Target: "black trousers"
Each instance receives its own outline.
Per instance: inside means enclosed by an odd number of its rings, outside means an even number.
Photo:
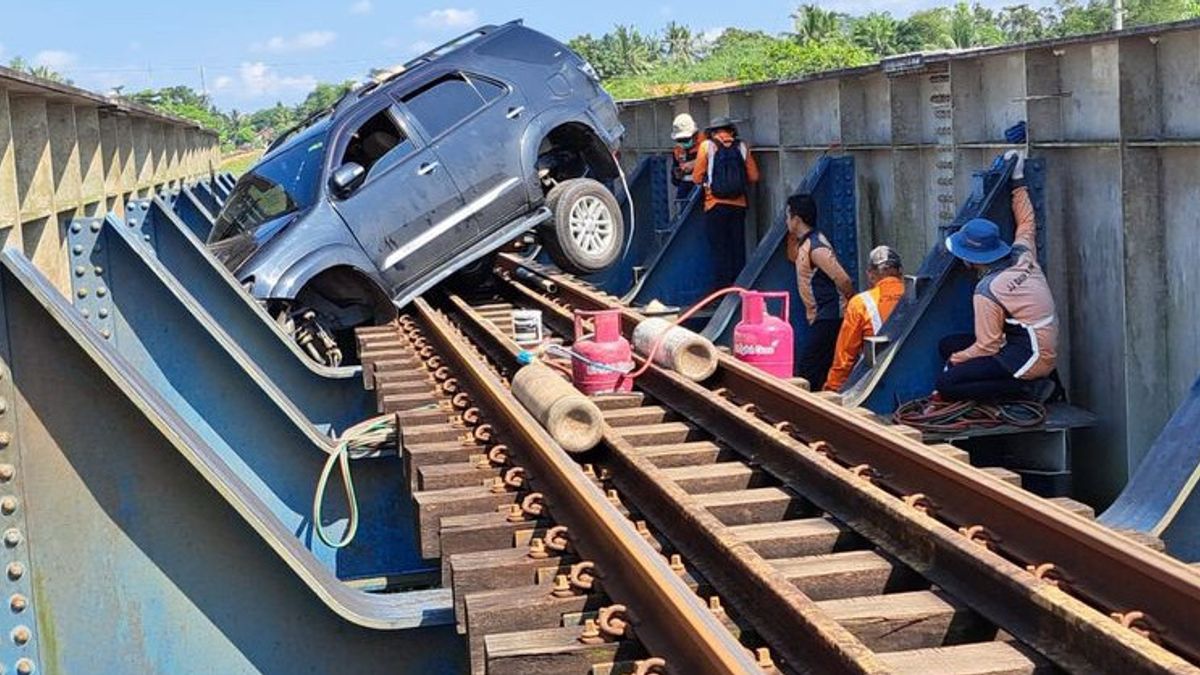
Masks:
[[[714,261],[713,277],[714,283],[713,290],[723,288],[732,284],[744,265],[744,231],[747,208],[723,204],[717,204],[705,212],[704,219],[706,234],[711,250],[717,252]]]
[[[823,388],[833,360],[838,334],[842,323],[841,319],[819,319],[810,325],[803,347],[800,351],[796,368],[798,375],[808,380],[812,391],[819,391]]]
[[[987,403],[1016,398],[1028,393],[1029,383],[1015,377],[993,355],[973,359],[951,366],[938,376],[935,387],[942,398],[951,401],[973,401]],[[939,343],[939,351],[943,361],[947,361],[952,354],[967,348],[974,343],[974,334],[955,334],[943,338]]]

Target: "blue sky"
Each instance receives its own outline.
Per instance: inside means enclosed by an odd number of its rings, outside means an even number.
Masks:
[[[0,25],[0,63],[19,55],[64,73],[79,86],[104,93],[121,84],[127,91],[181,84],[206,89],[220,108],[252,111],[281,101],[288,105],[301,100],[315,82],[360,78],[370,67],[392,65],[482,23],[496,23],[522,17],[528,25],[564,40],[583,32],[601,34],[617,23],[627,23],[652,32],[673,19],[701,31],[716,31],[730,25],[773,32],[788,31],[796,0],[767,0],[733,3],[710,0],[640,0],[487,2],[467,0],[435,2],[388,0],[295,0],[288,2],[209,0],[202,2],[153,2],[146,0],[73,1],[49,0],[23,1],[5,0]],[[900,17],[915,9],[945,4],[950,0],[820,1],[821,6],[852,13],[884,9]],[[1017,0],[985,0],[984,4],[997,8]]]

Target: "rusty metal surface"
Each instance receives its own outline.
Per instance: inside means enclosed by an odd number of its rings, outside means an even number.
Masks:
[[[761,460],[780,476],[799,485],[819,505],[886,542],[892,553],[978,608],[982,613],[1067,667],[1143,670],[1189,669],[1188,664],[1135,631],[1124,628],[1106,614],[1142,611],[1136,628],[1149,629],[1156,639],[1191,660],[1200,659],[1200,626],[1192,618],[1200,604],[1200,575],[1181,563],[1134,544],[1106,528],[1077,517],[1014,486],[990,478],[851,411],[724,356],[717,373],[705,387],[667,382],[654,370],[642,383],[651,393],[679,404],[717,434],[737,435],[760,450]],[[564,275],[550,275],[558,288],[557,299],[581,310],[621,306]],[[732,404],[711,395],[715,389],[725,389],[742,402],[752,401],[761,415],[775,422],[789,422],[797,434],[783,433],[760,419],[726,414]],[[984,551],[947,525],[983,526],[995,537],[997,553]],[[895,497],[920,493],[937,503],[937,520],[907,506]],[[1025,565],[1039,566],[1052,562],[1067,583],[1055,584],[1023,571]],[[855,478],[844,466],[868,466],[888,491]],[[837,463],[796,438],[809,442],[823,441],[836,450]],[[623,327],[629,332],[642,316],[623,306]],[[512,272],[521,262],[503,255],[498,261],[502,272]]]
[[[477,404],[511,436],[521,442],[525,462],[543,485],[556,519],[575,531],[588,533],[586,540],[576,543],[582,557],[594,561],[601,574],[605,590],[612,598],[633,608],[637,638],[657,655],[667,658],[676,673],[761,673],[753,657],[741,646],[625,517],[611,504],[603,493],[514,399],[498,376],[492,372],[461,336],[426,301],[419,299],[412,305],[428,331],[428,339],[460,374],[466,387],[474,392]],[[637,616],[638,607],[654,608],[653,616]],[[473,323],[487,331],[486,325],[476,314]],[[504,340],[490,340],[491,345],[504,345]]]

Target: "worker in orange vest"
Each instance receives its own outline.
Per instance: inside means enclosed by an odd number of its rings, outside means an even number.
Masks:
[[[704,237],[713,250],[723,252],[717,257],[719,268],[713,271],[717,288],[731,284],[743,267],[745,247],[745,221],[748,204],[747,196],[753,184],[759,181],[759,170],[746,142],[738,138],[736,125],[729,117],[716,117],[706,131],[708,138],[700,145],[693,169],[693,182],[704,187]]]
[[[675,117],[672,127],[673,150],[670,176],[672,184],[676,186],[675,199],[681,201],[688,199],[696,185],[693,179],[695,165],[700,146],[706,139],[704,132],[700,131],[691,115],[687,113],[681,113]]]
[[[836,343],[834,358],[823,389],[835,392],[841,389],[861,354],[865,338],[879,335],[880,331],[904,293],[903,270],[900,256],[888,246],[878,246],[869,253],[867,276],[870,288],[852,297],[847,305]]]

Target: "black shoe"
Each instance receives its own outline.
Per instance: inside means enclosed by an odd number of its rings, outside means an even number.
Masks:
[[[1053,396],[1057,389],[1057,385],[1051,380],[1047,378],[1042,378],[1028,383],[1026,387],[1027,392],[1031,399],[1043,404],[1047,403]]]

